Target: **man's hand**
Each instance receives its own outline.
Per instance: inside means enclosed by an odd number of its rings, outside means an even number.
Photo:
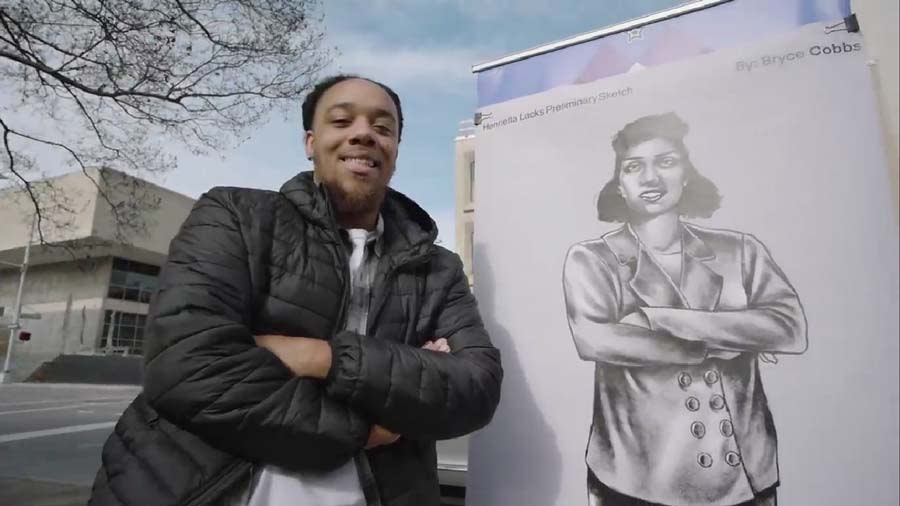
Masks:
[[[427,341],[421,348],[424,349],[433,351],[446,353],[450,353],[451,351],[449,344],[445,338],[440,338],[433,341]]]
[[[397,441],[401,435],[393,433],[379,425],[374,425],[371,430],[368,440],[365,446],[365,449],[371,449],[380,446],[390,445]]]
[[[319,339],[278,335],[259,335],[254,337],[257,346],[265,348],[274,353],[296,376],[320,379],[326,379],[332,363],[331,347],[327,342]]]

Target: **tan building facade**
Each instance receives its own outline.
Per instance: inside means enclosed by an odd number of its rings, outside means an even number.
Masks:
[[[455,220],[456,239],[455,243],[456,251],[463,260],[465,272],[468,277],[470,285],[474,286],[473,262],[474,250],[475,216],[475,126],[472,120],[460,122],[458,134],[455,140],[455,156],[454,160],[456,213]]]
[[[12,340],[13,350],[8,381],[22,381],[41,364],[61,354],[142,354],[143,334],[150,297],[156,288],[159,271],[166,257],[169,244],[195,202],[191,198],[118,172],[92,170],[90,179],[80,172],[54,178],[50,181],[73,212],[62,226],[47,225],[44,245],[34,235],[22,293],[22,313],[27,317],[20,320],[21,331],[30,333],[29,341]],[[21,271],[12,264],[21,264],[30,234],[33,211],[28,200],[14,190],[0,191],[0,277],[0,361],[5,357],[9,339],[8,326],[14,318],[16,296]],[[146,225],[126,241],[116,234],[112,210],[92,180],[99,182],[104,194],[114,202],[130,198],[137,187],[144,198],[157,204],[141,216]]]

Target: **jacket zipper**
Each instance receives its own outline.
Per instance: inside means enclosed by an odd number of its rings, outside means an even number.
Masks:
[[[333,328],[332,329],[331,336],[335,335],[346,326],[347,312],[349,306],[350,280],[349,261],[335,219],[331,203],[326,191],[322,190],[326,201],[329,217],[329,226],[341,266],[340,268],[343,275],[343,287],[341,295],[341,306]]]

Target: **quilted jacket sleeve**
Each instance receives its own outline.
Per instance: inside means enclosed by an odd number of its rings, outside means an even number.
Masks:
[[[486,425],[491,419],[499,401],[502,372],[499,350],[493,346],[485,329],[458,257],[444,251],[441,261],[449,274],[444,276],[447,289],[437,312],[437,323],[434,338],[447,338],[452,351],[448,354],[426,350],[385,340],[366,338],[351,332],[340,332],[331,342],[333,353],[332,368],[326,381],[328,394],[359,409],[374,421],[395,432],[412,439],[448,439],[469,433]]]
[[[253,290],[250,280],[247,251],[239,222],[234,211],[233,190],[214,189],[200,198],[171,245],[169,255],[160,280],[160,288],[150,308],[144,389],[149,404],[167,419],[204,438],[215,446],[249,460],[294,469],[328,469],[341,464],[363,448],[370,428],[369,424],[347,405],[324,395],[320,382],[296,377],[268,350],[256,346],[251,333]]]

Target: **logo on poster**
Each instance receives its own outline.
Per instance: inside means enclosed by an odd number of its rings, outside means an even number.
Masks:
[[[637,40],[643,40],[643,27],[639,27],[628,31],[627,34],[627,43],[631,44],[633,42]]]

